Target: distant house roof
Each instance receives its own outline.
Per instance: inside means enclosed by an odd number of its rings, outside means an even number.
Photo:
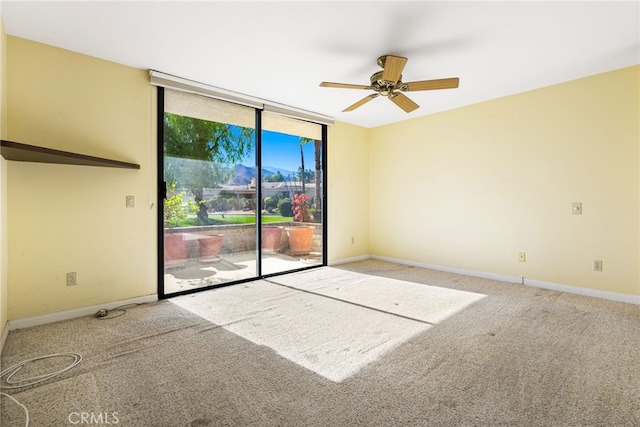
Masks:
[[[262,189],[263,193],[267,193],[268,195],[272,195],[277,192],[292,191],[299,191],[302,187],[302,181],[290,181],[286,182],[262,182]],[[236,194],[255,194],[256,190],[255,185],[251,184],[234,185],[230,184],[223,184],[214,189],[207,188],[205,191],[209,198],[211,194],[218,194],[223,191]],[[305,183],[306,192],[315,191],[315,182],[309,183]]]

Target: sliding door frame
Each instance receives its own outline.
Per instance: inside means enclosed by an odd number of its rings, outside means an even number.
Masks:
[[[218,288],[240,284],[266,278],[327,266],[327,217],[327,134],[327,124],[317,124],[321,127],[322,149],[322,180],[322,258],[320,264],[270,274],[262,275],[262,217],[261,213],[262,185],[256,185],[256,276],[228,282],[200,287],[189,290],[185,290],[168,294],[164,290],[164,276],[165,272],[164,257],[164,201],[167,195],[166,183],[164,179],[164,102],[165,98],[164,87],[158,85],[157,90],[157,272],[158,276],[157,285],[157,294],[159,299],[163,299]],[[262,115],[263,109],[252,107],[255,111],[255,132],[256,182],[262,184]]]

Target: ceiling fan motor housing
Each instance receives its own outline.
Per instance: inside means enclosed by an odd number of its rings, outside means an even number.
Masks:
[[[389,96],[395,90],[407,91],[407,85],[402,82],[402,75],[400,75],[397,82],[387,81],[382,79],[383,71],[375,72],[370,78],[371,84],[371,89],[379,93],[384,96]]]

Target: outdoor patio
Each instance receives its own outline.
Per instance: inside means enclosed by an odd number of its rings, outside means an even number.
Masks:
[[[257,273],[256,251],[250,251],[241,253],[221,254],[217,260],[211,261],[203,261],[198,258],[187,258],[183,264],[165,269],[164,280],[164,293],[168,294],[256,277]],[[293,270],[314,265],[320,265],[322,261],[321,253],[312,251],[309,255],[295,256],[284,251],[280,253],[262,253],[262,275]]]

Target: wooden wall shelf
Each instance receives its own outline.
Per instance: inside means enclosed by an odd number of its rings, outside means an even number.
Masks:
[[[136,164],[80,154],[35,146],[4,140],[0,140],[0,153],[6,160],[17,161],[47,163],[75,165],[89,166],[108,167],[132,169],[140,169],[140,165]]]

